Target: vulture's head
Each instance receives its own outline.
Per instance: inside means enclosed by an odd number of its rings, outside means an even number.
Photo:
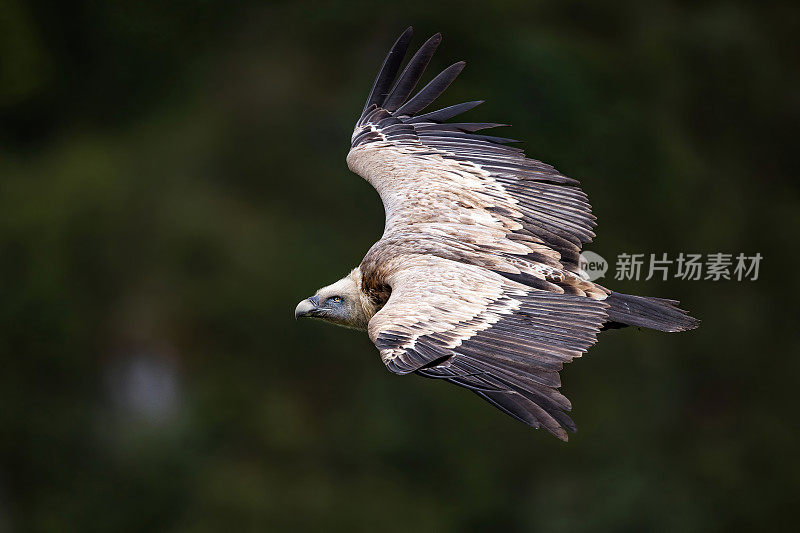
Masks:
[[[360,287],[360,272],[356,268],[347,276],[332,284],[318,290],[316,294],[300,302],[297,306],[295,312],[295,318],[306,317],[315,318],[343,326],[362,330],[366,329],[368,319],[361,302]]]

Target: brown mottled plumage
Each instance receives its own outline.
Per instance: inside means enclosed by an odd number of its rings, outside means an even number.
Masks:
[[[525,157],[521,149],[506,146],[512,140],[474,133],[501,124],[444,122],[481,102],[469,102],[422,114],[418,114],[438,97],[464,68],[463,61],[449,67],[413,96],[409,97],[442,38],[438,33],[426,42],[397,77],[412,34],[410,27],[400,36],[387,57],[354,130],[347,162],[350,169],[366,179],[379,193],[386,211],[385,233],[350,274],[297,305],[296,316],[310,316],[357,329],[366,329],[388,369],[399,374],[415,373],[466,387],[508,414],[536,428],[542,426],[564,441],[576,425],[565,413],[571,404],[558,390],[562,365],[588,350],[601,329],[631,325],[666,331],[694,329],[698,322],[677,307],[677,301],[618,294],[581,277],[579,261],[580,248],[594,237],[595,218],[579,183],[546,164]]]

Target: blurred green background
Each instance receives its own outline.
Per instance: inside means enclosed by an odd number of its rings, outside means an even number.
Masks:
[[[800,223],[797,150],[800,11],[796,4],[620,2],[604,6],[584,2],[402,3],[391,4],[188,1],[53,2],[2,0],[0,12],[0,531],[483,531],[491,529],[553,531],[721,531],[777,528],[797,506],[800,469],[796,390],[800,384],[796,234]],[[469,66],[440,103],[487,99],[468,118],[514,123],[504,134],[525,140],[526,152],[581,180],[600,222],[592,250],[613,261],[618,253],[740,252],[764,255],[759,281],[613,281],[604,284],[621,291],[680,299],[704,324],[695,332],[675,336],[631,329],[605,333],[596,347],[561,373],[579,431],[567,444],[517,423],[464,390],[420,378],[389,375],[366,335],[291,317],[295,303],[349,271],[382,233],[383,209],[375,192],[344,165],[351,131],[382,58],[398,33],[412,23],[418,44],[436,30],[445,33],[434,69],[465,58]]]

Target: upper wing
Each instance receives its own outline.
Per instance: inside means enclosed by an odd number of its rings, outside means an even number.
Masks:
[[[575,423],[563,412],[571,409],[570,401],[556,390],[561,386],[558,372],[564,364],[581,355],[595,342],[597,333],[607,318],[605,302],[583,297],[551,293],[530,288],[479,267],[428,255],[409,255],[394,258],[388,266],[391,273],[386,280],[392,289],[388,302],[368,323],[369,336],[379,349],[383,361],[391,371],[400,374],[415,372],[426,377],[439,378],[470,389],[508,414],[536,428],[542,426],[562,440],[568,439],[564,428],[575,431]]]
[[[581,245],[592,240],[595,223],[587,198],[576,181],[561,174],[551,166],[524,156],[522,150],[507,146],[511,139],[480,135],[476,131],[502,125],[491,123],[449,123],[445,121],[478,105],[480,101],[463,103],[428,113],[418,114],[443,92],[464,67],[463,61],[450,66],[414,95],[410,96],[442,38],[439,34],[432,36],[415,54],[401,74],[397,75],[411,37],[410,27],[399,38],[385,60],[354,131],[348,161],[350,168],[369,181],[378,191],[385,206],[387,219],[384,240],[407,239],[412,225],[417,243],[425,252],[460,261],[485,266],[526,283],[539,280],[539,287],[556,292],[565,292],[558,282],[566,273],[577,272]],[[592,289],[570,282],[568,292],[583,294]]]

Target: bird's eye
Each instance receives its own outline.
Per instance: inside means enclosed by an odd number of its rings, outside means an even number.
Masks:
[[[338,296],[332,296],[334,297],[330,297],[328,300],[333,303],[340,303],[342,300],[342,298]]]

